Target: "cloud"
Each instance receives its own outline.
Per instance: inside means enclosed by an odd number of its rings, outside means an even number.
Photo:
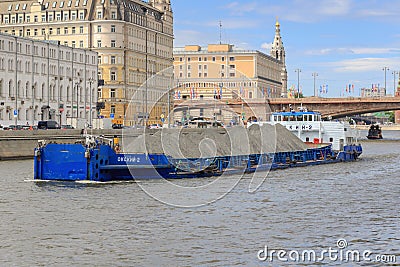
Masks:
[[[391,69],[399,69],[400,57],[394,58],[361,58],[334,62],[327,64],[332,67],[335,72],[357,72],[378,71],[382,69],[385,65]]]
[[[263,43],[261,46],[261,48],[266,50],[269,51],[270,51],[272,47],[272,43]]]
[[[350,16],[355,19],[369,18],[384,19],[398,19],[399,17],[396,11],[400,9],[400,2],[393,1],[381,2],[383,1],[365,0],[361,1],[355,0],[282,0],[277,3],[268,3],[266,6],[265,1],[258,0],[250,2],[246,2],[241,0],[237,0],[222,7],[222,9],[228,10],[232,16],[242,16],[251,13],[255,13],[264,15],[277,16],[281,19],[294,22],[310,23],[315,22],[328,20],[334,18]]]
[[[336,55],[344,55],[348,54],[357,55],[367,55],[388,54],[398,54],[400,53],[400,49],[398,48],[323,48],[325,49],[314,50],[310,50],[305,52],[306,55],[315,56]]]

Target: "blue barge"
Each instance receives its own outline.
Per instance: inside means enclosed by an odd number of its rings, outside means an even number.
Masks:
[[[297,151],[242,155],[219,156],[200,158],[174,158],[165,154],[127,153],[121,153],[116,148],[116,144],[111,141],[105,142],[104,139],[87,136],[85,142],[73,144],[60,144],[40,142],[34,153],[34,180],[41,180],[79,181],[86,180],[100,182],[127,180],[158,179],[162,178],[169,179],[194,178],[220,176],[226,174],[250,173],[254,172],[333,163],[351,161],[356,160],[362,153],[362,145],[348,145],[344,147],[343,151],[337,152],[333,150],[331,144],[324,145],[322,144],[305,150]]]

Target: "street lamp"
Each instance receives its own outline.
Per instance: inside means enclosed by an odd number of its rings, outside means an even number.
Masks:
[[[298,79],[298,85],[297,89],[298,93],[298,98],[300,98],[300,75],[301,69],[296,69],[295,72],[297,73]]]
[[[89,123],[91,128],[92,126],[92,101],[93,103],[92,98],[92,83],[96,82],[94,78],[89,78],[90,87],[89,90],[90,88],[89,95]]]
[[[316,87],[316,77],[318,77],[318,73],[314,72],[315,73],[312,73],[313,78],[314,76],[314,96],[317,97],[318,95],[318,93]]]
[[[385,94],[386,96],[386,90],[387,86],[386,79],[386,74],[388,70],[389,72],[389,67],[385,67],[382,69],[384,72],[384,77],[385,81],[384,79],[385,88],[384,86]],[[381,95],[380,91],[379,94],[380,95]],[[379,91],[379,88],[378,89]]]
[[[397,95],[396,94],[396,75],[400,73],[397,71],[393,71],[392,73],[394,77],[394,92],[393,96]]]

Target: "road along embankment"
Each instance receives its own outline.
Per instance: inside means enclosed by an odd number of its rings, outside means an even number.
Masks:
[[[78,140],[83,139],[81,135],[81,130],[21,130],[17,131],[0,131],[0,160],[12,160],[33,158],[34,154],[34,149],[37,145],[39,140],[46,140],[47,143],[51,142],[62,143],[74,143]],[[114,136],[122,136],[122,130],[93,130],[91,133],[95,135],[103,135],[106,137],[111,138]]]

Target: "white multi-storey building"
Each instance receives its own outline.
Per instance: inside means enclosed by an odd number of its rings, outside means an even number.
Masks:
[[[68,47],[49,41],[41,41],[4,34],[0,34],[0,124],[5,125],[36,125],[39,120],[55,120],[62,124],[70,124],[79,120],[90,123],[91,119],[96,117],[97,88],[98,80],[97,74],[98,70],[98,54],[92,51]]]

